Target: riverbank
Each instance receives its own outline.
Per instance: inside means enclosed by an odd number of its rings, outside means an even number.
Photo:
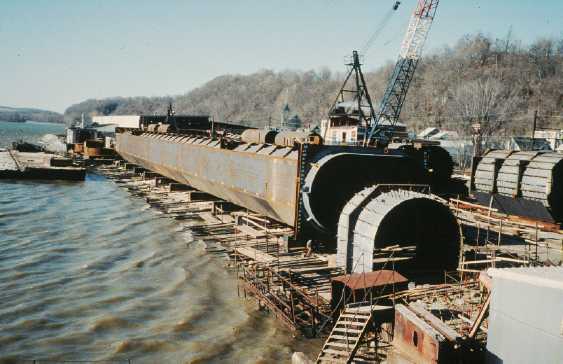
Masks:
[[[64,118],[62,114],[56,112],[45,110],[33,108],[24,108],[14,107],[0,106],[0,120],[11,122],[25,122],[29,120],[34,120],[40,122],[48,122],[64,124]]]

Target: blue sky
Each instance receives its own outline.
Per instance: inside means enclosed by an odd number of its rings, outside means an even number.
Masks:
[[[336,71],[344,71],[344,58],[354,49],[360,49],[395,2],[386,0],[140,0],[0,0],[0,105],[39,107],[61,112],[67,107],[84,99],[114,96],[149,96],[182,94],[219,75],[229,73],[249,73],[262,69],[282,70],[287,69],[305,70],[326,67]],[[539,37],[563,36],[563,0],[441,0],[425,53],[455,43],[462,35],[480,32],[496,37],[505,37],[512,25],[513,37],[528,43]],[[374,69],[395,58],[416,0],[404,0],[364,58],[366,70]]]

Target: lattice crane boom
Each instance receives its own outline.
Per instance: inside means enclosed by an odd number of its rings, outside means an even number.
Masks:
[[[412,59],[418,59],[421,57],[422,51],[430,29],[438,6],[439,0],[419,0],[417,7],[411,18],[409,25],[401,46],[400,57]]]
[[[385,133],[381,127],[381,122],[388,122],[391,128],[397,123],[411,82],[422,53],[423,48],[433,21],[439,1],[440,0],[419,0],[416,8],[412,16],[406,33],[402,43],[398,59],[377,113],[372,123],[367,141],[370,142],[373,137],[386,138]]]

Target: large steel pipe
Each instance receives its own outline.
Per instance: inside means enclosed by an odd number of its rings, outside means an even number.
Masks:
[[[419,184],[427,181],[425,172],[421,165],[412,158],[400,153],[389,153],[379,152],[379,154],[339,153],[326,155],[314,162],[305,179],[303,189],[303,202],[308,221],[318,230],[322,232],[332,234],[336,232],[339,215],[346,203],[357,193],[367,186],[378,184]]]
[[[413,144],[408,144],[399,147],[399,150],[403,151],[408,155],[416,159],[420,164],[424,166],[427,171],[429,179],[429,183],[433,185],[443,185],[449,183],[453,172],[454,163],[451,156],[447,150],[437,145],[427,145],[417,148]]]
[[[501,162],[507,158],[512,152],[505,150],[494,150],[484,155],[475,170],[474,177],[474,183],[477,190],[490,193],[496,192],[496,182]]]
[[[248,129],[241,133],[241,139],[244,143],[263,144],[274,144],[275,138],[278,132],[274,130],[256,129]]]
[[[521,186],[522,172],[532,159],[537,156],[538,152],[534,151],[523,151],[519,152],[517,151],[509,155],[502,163],[498,173],[496,186],[498,193],[508,196],[512,196],[514,197],[519,195],[521,191]]]

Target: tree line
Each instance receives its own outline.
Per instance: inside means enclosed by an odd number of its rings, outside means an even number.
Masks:
[[[483,34],[463,36],[455,45],[424,56],[419,65],[409,91],[402,113],[402,121],[412,130],[418,131],[427,126],[437,126],[454,130],[463,135],[469,134],[471,125],[480,121],[485,135],[509,135],[529,133],[534,112],[539,111],[538,127],[563,128],[563,38],[542,38],[526,46],[509,35],[499,40]],[[327,69],[304,71],[281,71],[262,70],[249,75],[222,75],[183,95],[167,97],[122,97],[97,100],[91,99],[69,107],[65,112],[65,122],[70,123],[80,120],[80,115],[153,114],[165,114],[169,102],[173,103],[177,114],[209,114],[216,120],[235,122],[258,127],[279,124],[282,107],[287,102],[295,113],[299,115],[305,125],[317,125],[326,115],[343,81],[344,67],[342,72],[333,72]],[[366,72],[368,87],[376,108],[395,64],[391,62],[372,72]]]
[[[0,120],[4,121],[13,122],[38,121],[39,122],[64,123],[63,115],[55,112],[37,109],[17,108],[0,107]]]

